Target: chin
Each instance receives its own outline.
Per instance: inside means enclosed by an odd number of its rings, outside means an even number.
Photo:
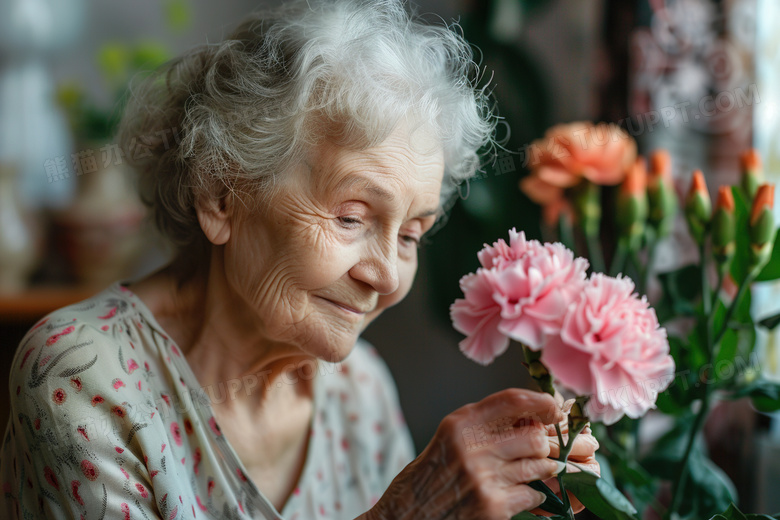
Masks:
[[[353,349],[356,343],[362,328],[355,328],[351,330],[345,330],[340,327],[335,327],[321,328],[317,327],[311,334],[306,334],[302,341],[298,342],[299,348],[307,354],[321,360],[333,363],[338,363],[346,359]]]

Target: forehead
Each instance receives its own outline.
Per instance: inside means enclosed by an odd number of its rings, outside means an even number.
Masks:
[[[384,141],[374,146],[359,150],[341,146],[327,141],[317,147],[311,157],[312,182],[316,191],[364,190],[385,200],[408,194],[435,196],[438,200],[444,173],[444,161],[441,143],[431,128],[426,125],[411,126],[403,122],[395,128]]]

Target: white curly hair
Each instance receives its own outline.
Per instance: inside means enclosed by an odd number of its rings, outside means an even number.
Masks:
[[[119,133],[120,143],[132,165],[138,170],[142,197],[152,210],[157,226],[173,243],[183,247],[202,237],[194,208],[201,195],[218,196],[239,185],[256,187],[260,195],[272,191],[278,177],[299,161],[322,139],[331,139],[344,146],[365,148],[382,142],[402,118],[410,115],[433,128],[444,146],[445,178],[442,190],[443,205],[452,200],[457,186],[481,168],[480,150],[493,150],[496,120],[486,88],[478,86],[481,76],[471,48],[454,25],[431,25],[408,13],[404,0],[294,0],[281,7],[252,14],[223,42],[199,47],[166,64],[132,88]]]

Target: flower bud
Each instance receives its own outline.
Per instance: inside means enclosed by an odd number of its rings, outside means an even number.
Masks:
[[[712,240],[713,252],[717,263],[723,273],[727,270],[736,249],[736,235],[735,204],[731,186],[720,186],[718,196],[712,219]]]
[[[709,222],[710,215],[712,210],[711,206],[711,202],[704,177],[701,170],[694,171],[691,186],[685,202],[685,214],[689,229],[691,235],[698,244],[702,244],[704,240]]]
[[[671,158],[667,150],[657,150],[651,156],[647,190],[649,207],[648,218],[649,225],[656,231],[657,237],[661,238],[669,235],[673,227],[675,214],[677,209],[677,199],[672,180],[671,169]]]
[[[547,368],[541,361],[541,351],[535,351],[531,349],[526,345],[522,345],[525,361],[524,365],[527,367],[531,376],[537,383],[540,387],[542,391],[555,397],[555,390],[552,381],[552,377]]]
[[[617,208],[617,222],[621,237],[628,239],[629,247],[634,250],[638,247],[644,232],[648,211],[647,188],[647,175],[645,161],[641,156],[628,171],[626,177],[619,190]]]
[[[763,184],[758,189],[751,210],[749,225],[750,251],[750,267],[757,270],[763,267],[770,259],[775,237],[775,228],[773,212],[774,196],[774,184]]]
[[[764,177],[761,157],[756,149],[749,149],[741,155],[740,160],[742,173],[741,184],[748,201],[752,201],[755,196],[759,186],[763,183]]]
[[[600,186],[592,182],[584,181],[575,188],[574,199],[574,204],[578,222],[586,236],[597,236],[600,230],[601,208]]]
[[[576,431],[580,431],[589,421],[585,411],[589,400],[589,396],[578,396],[572,406],[568,416],[569,435],[571,435]]]

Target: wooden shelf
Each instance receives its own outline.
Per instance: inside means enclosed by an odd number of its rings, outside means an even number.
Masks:
[[[14,294],[0,294],[0,323],[30,323],[57,309],[83,300],[99,292],[94,287],[74,286],[39,286],[30,288],[20,293]]]

